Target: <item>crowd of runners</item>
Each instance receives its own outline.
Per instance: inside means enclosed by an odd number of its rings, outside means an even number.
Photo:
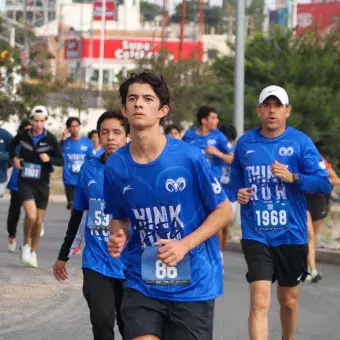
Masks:
[[[223,292],[223,251],[227,243],[228,229],[240,204],[241,210],[242,247],[248,270],[246,274],[250,292],[249,335],[251,340],[268,340],[268,314],[270,306],[272,283],[276,281],[282,326],[282,340],[293,340],[297,325],[300,283],[306,280],[314,284],[323,278],[315,263],[316,234],[328,212],[328,199],[332,186],[340,184],[340,179],[309,137],[286,124],[292,110],[287,92],[279,86],[266,86],[260,94],[256,110],[260,125],[239,137],[231,124],[219,126],[218,110],[209,106],[199,107],[197,114],[197,125],[183,133],[178,125],[167,125],[162,133],[161,122],[172,106],[169,91],[163,76],[145,72],[126,79],[120,86],[121,107],[120,111],[106,111],[99,118],[96,126],[85,138],[80,135],[81,121],[76,117],[69,117],[60,141],[45,128],[48,112],[45,106],[34,106],[28,120],[22,121],[14,138],[6,131],[0,128],[0,194],[3,195],[9,165],[13,168],[7,187],[11,196],[7,219],[8,250],[14,253],[17,247],[16,235],[21,207],[25,210],[24,238],[20,247],[20,260],[27,266],[38,268],[38,241],[44,233],[43,224],[49,198],[51,173],[58,167],[63,167],[63,181],[70,217],[67,230],[53,269],[53,274],[58,281],[68,279],[67,261],[75,254],[82,253],[83,293],[88,304],[94,340],[113,340],[115,322],[123,339],[146,340],[166,339],[187,340],[211,340],[213,332],[214,302]]]

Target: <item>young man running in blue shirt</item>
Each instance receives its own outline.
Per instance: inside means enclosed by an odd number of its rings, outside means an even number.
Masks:
[[[149,73],[142,73],[138,75],[133,75],[122,83],[119,89],[122,103],[122,112],[129,121],[131,130],[131,143],[111,156],[106,165],[104,190],[106,201],[106,213],[112,214],[111,231],[109,242],[109,250],[113,257],[119,256],[125,247],[123,258],[125,266],[126,283],[122,305],[122,314],[125,326],[125,340],[152,340],[163,339],[212,340],[214,300],[223,293],[222,268],[217,236],[218,231],[231,220],[232,213],[231,206],[218,182],[199,149],[189,144],[162,134],[159,125],[162,118],[166,116],[170,108],[170,95],[164,77]]]
[[[199,108],[197,115],[199,126],[188,130],[183,137],[182,140],[195,145],[201,149],[202,154],[206,157],[214,175],[219,180],[222,174],[222,169],[226,162],[229,164],[233,161],[232,149],[229,142],[223,133],[217,129],[219,121],[217,112],[215,108],[206,106],[204,106]]]
[[[107,243],[110,232],[109,228],[110,216],[103,212],[104,205],[103,192],[104,168],[107,158],[125,144],[128,131],[128,125],[126,119],[119,113],[109,111],[102,114],[97,123],[97,128],[104,151],[103,155],[85,162],[80,171],[78,183],[76,189],[74,206],[65,239],[53,269],[55,278],[60,281],[68,278],[66,263],[73,252],[73,248],[77,243],[76,237],[79,229],[82,228],[82,221],[85,221],[85,241],[86,245],[84,249],[82,266],[84,275],[83,292],[90,310],[90,316],[95,340],[114,340],[114,332],[115,314],[117,314],[117,323],[121,334],[123,335],[123,327],[120,310],[123,293],[123,283],[124,277],[122,260],[113,258],[108,254]]]
[[[93,151],[94,147],[92,142],[86,137],[81,137],[80,132],[80,127],[81,123],[78,117],[69,117],[66,122],[66,126],[61,143],[61,146],[64,160],[63,175],[63,179],[67,201],[67,209],[72,210],[76,185],[77,185],[80,170],[86,159],[89,159],[94,157]]]
[[[243,135],[238,141],[232,166],[229,190],[235,194],[241,206],[242,246],[248,268],[247,279],[250,285],[250,299],[249,330],[251,340],[268,340],[268,315],[271,297],[271,283],[278,280],[278,298],[281,310],[282,340],[293,340],[298,320],[299,285],[307,276],[307,262],[308,246],[306,204],[305,192],[328,193],[331,189],[325,165],[310,138],[303,133],[286,125],[286,121],[291,112],[287,93],[283,88],[276,86],[268,86],[261,92],[257,109],[261,126]]]

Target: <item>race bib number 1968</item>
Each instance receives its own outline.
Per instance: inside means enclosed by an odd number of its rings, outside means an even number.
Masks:
[[[258,201],[253,203],[254,215],[255,229],[261,230],[265,230],[272,231],[270,230],[288,229],[288,204],[286,201],[274,202],[268,202]]]

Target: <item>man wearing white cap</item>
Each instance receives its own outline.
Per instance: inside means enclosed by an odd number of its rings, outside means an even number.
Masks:
[[[32,109],[30,119],[32,126],[31,130],[20,132],[15,136],[10,145],[10,157],[14,166],[19,170],[19,196],[25,210],[26,216],[24,226],[24,243],[21,252],[21,262],[35,268],[38,266],[36,251],[38,244],[42,225],[49,198],[50,173],[52,172],[53,166],[63,166],[63,160],[59,145],[55,136],[45,129],[48,112],[45,106],[37,106]],[[20,143],[20,148],[19,155],[16,154],[16,148]]]
[[[278,281],[278,296],[282,326],[282,340],[293,340],[298,320],[298,307],[299,285],[307,276],[308,239],[305,191],[327,194],[331,189],[325,165],[310,138],[303,133],[286,125],[286,121],[292,112],[287,93],[282,87],[270,86],[261,91],[257,112],[260,122],[260,127],[251,130],[240,138],[236,147],[229,187],[241,205],[242,246],[248,269],[246,277],[250,287],[250,300],[249,331],[251,340],[268,340],[268,314],[270,305],[271,283]]]

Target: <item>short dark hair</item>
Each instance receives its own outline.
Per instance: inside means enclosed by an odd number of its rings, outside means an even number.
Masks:
[[[197,118],[199,125],[203,124],[202,123],[202,119],[207,118],[211,112],[216,113],[217,113],[217,110],[213,107],[207,106],[203,106],[198,109]]]
[[[80,119],[77,117],[69,117],[66,122],[66,127],[69,128],[74,121],[78,122],[79,125],[81,125]]]
[[[97,131],[100,136],[100,132],[101,124],[107,119],[115,119],[119,121],[121,125],[124,129],[126,134],[128,134],[130,131],[129,125],[127,119],[119,112],[114,110],[111,110],[104,112],[99,118],[97,122]]]
[[[235,127],[231,124],[223,124],[225,125],[221,125],[219,129],[227,138],[230,141],[234,141],[237,137],[237,132]]]
[[[182,129],[179,126],[175,124],[170,124],[172,125],[168,125],[165,129],[165,132],[167,135],[174,129],[178,131],[180,134]]]
[[[92,139],[92,138],[94,134],[98,134],[98,131],[96,130],[91,130],[88,134],[88,139]]]
[[[25,131],[26,127],[32,124],[31,123],[28,119],[23,119],[20,123],[18,128],[18,132],[21,131]]]
[[[143,72],[139,74],[132,73],[129,78],[128,78],[120,85],[119,90],[122,105],[126,105],[127,96],[129,87],[134,83],[145,84],[149,84],[152,88],[156,94],[160,101],[160,109],[164,106],[170,106],[170,95],[168,87],[166,82],[162,75],[158,75],[150,72]]]

